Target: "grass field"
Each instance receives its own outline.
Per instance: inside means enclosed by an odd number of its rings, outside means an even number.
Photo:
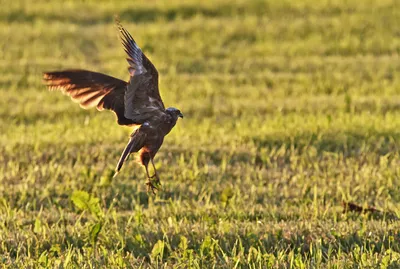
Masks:
[[[2,268],[271,268],[400,268],[400,56],[400,2],[396,0],[250,1],[179,1],[44,1],[2,0],[0,12],[0,262]],[[146,192],[144,168],[132,161],[128,162],[117,177],[112,179],[113,171],[132,129],[117,126],[113,113],[82,109],[60,93],[47,91],[42,82],[42,72],[70,68],[86,68],[128,80],[127,65],[113,19],[118,14],[122,23],[160,71],[161,94],[166,105],[180,108],[185,116],[167,137],[155,160],[164,187],[154,196]],[[378,208],[378,213],[343,212],[342,201]]]

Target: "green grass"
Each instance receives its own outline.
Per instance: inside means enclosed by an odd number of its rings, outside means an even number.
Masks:
[[[3,268],[189,268],[398,268],[400,264],[400,165],[400,2],[396,0],[366,1],[353,0],[315,1],[220,1],[216,3],[191,0],[182,4],[178,1],[39,1],[7,0],[1,2],[0,23],[0,263]],[[128,162],[116,178],[112,179],[113,170],[132,130],[117,126],[113,113],[82,110],[67,97],[55,92],[48,92],[42,83],[42,72],[68,68],[84,68],[128,79],[127,64],[113,21],[114,15],[119,15],[122,22],[159,70],[162,96],[166,105],[180,108],[185,116],[167,137],[155,160],[164,188],[155,196],[146,193],[144,169],[133,161]],[[342,201],[375,207],[385,213],[376,215],[343,212]]]

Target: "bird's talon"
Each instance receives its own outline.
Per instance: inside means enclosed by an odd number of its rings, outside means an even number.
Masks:
[[[147,188],[147,192],[151,192],[150,191],[155,195],[157,190],[159,189],[153,185],[153,183],[149,180],[150,181],[146,182]]]

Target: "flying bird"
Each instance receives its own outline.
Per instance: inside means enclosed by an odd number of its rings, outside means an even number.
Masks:
[[[129,78],[129,82],[100,73],[84,70],[75,69],[51,72],[44,72],[43,77],[49,90],[59,90],[64,94],[70,96],[72,100],[78,103],[85,109],[96,107],[100,111],[105,109],[113,111],[116,115],[118,125],[131,126],[135,128],[117,164],[114,176],[116,176],[131,153],[139,152],[139,162],[144,166],[146,171],[148,191],[153,191],[161,184],[153,160],[161,146],[165,137],[175,125],[179,117],[183,119],[183,115],[179,109],[173,107],[165,108],[159,92],[158,71],[142,51],[130,34],[123,27],[117,20],[117,27],[119,31],[119,35],[127,55]],[[151,162],[155,173],[150,176],[148,167]]]

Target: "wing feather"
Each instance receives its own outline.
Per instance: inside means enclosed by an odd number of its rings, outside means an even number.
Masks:
[[[142,123],[150,117],[159,115],[165,113],[165,108],[159,93],[158,82],[158,72],[154,66],[141,50],[132,37],[122,26],[118,21],[117,26],[120,32],[120,36],[124,49],[128,56],[127,60],[129,65],[128,69],[130,76],[130,80],[127,86],[124,99],[125,107],[124,115],[125,117],[134,121]],[[145,109],[148,113],[150,109],[152,111],[145,116],[143,114]]]
[[[158,82],[158,72],[152,63],[143,53],[130,34],[117,22],[117,25],[120,32],[120,36],[124,49],[128,56],[127,60],[129,65],[128,69],[130,76],[129,83],[119,79],[100,73],[83,70],[69,70],[44,73],[44,79],[46,84],[50,90],[58,90],[71,97],[72,100],[78,103],[84,108],[97,107],[98,110],[108,109],[114,111],[117,116],[119,125],[139,125],[152,118],[159,118],[165,116],[165,108],[159,93]]]
[[[43,78],[49,90],[59,90],[64,94],[70,96],[72,100],[80,104],[81,107],[86,108],[97,107],[98,110],[108,109],[113,111],[117,115],[118,123],[122,125],[131,125],[135,123],[133,121],[124,117],[124,95],[127,84],[125,81],[100,73],[83,70],[63,70],[65,71],[48,72],[44,73]]]

